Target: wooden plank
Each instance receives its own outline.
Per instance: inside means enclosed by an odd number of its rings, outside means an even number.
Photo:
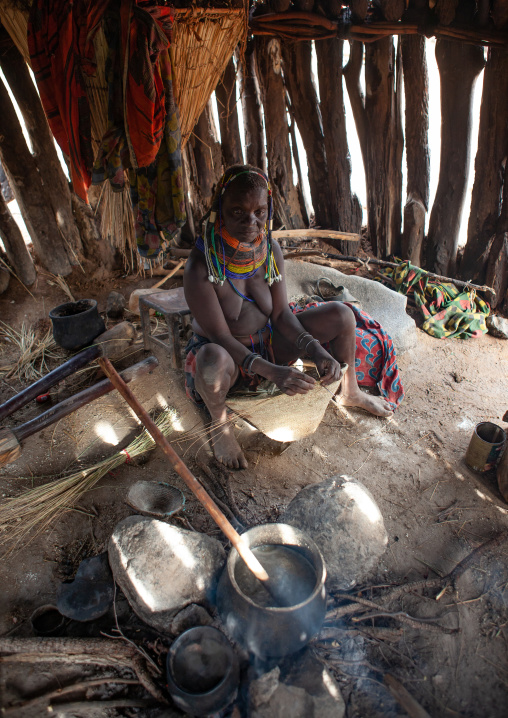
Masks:
[[[276,239],[293,238],[297,237],[306,238],[314,238],[329,239],[358,242],[361,236],[357,233],[350,233],[331,230],[311,229],[293,229],[291,230],[280,230],[272,231],[272,237]]]

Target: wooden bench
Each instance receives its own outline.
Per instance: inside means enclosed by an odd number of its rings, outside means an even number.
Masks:
[[[172,368],[181,370],[183,366],[182,355],[182,344],[180,335],[181,329],[190,322],[190,311],[185,299],[183,286],[166,292],[158,292],[140,297],[139,302],[141,325],[145,350],[152,350],[157,347],[161,348],[168,354]],[[150,308],[163,315],[167,326],[167,332],[156,336],[151,334]]]

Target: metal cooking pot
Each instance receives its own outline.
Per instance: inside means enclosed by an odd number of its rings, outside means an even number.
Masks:
[[[301,649],[318,633],[323,623],[326,610],[326,592],[325,588],[326,570],[322,554],[314,542],[305,533],[294,527],[283,524],[268,524],[252,528],[242,535],[251,549],[273,545],[291,548],[302,557],[308,561],[315,574],[315,582],[307,597],[295,605],[285,607],[263,606],[256,602],[240,588],[237,580],[239,564],[242,560],[234,547],[230,552],[226,566],[219,581],[217,595],[217,605],[221,619],[234,639],[250,651],[262,658],[286,656]]]

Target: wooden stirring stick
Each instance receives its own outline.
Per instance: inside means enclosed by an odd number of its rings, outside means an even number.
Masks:
[[[249,569],[264,586],[279,606],[287,606],[292,605],[291,597],[282,592],[275,581],[271,579],[244,539],[234,528],[205,490],[176,453],[162,433],[114,368],[109,359],[105,358],[99,358],[99,363],[104,373],[136,414],[155,442],[163,451],[176,471],[196,497],[212,517],[216,523],[230,541]]]

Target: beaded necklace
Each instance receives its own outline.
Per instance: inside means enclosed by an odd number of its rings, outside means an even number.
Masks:
[[[217,283],[222,286],[226,278],[237,294],[250,301],[250,299],[241,293],[231,284],[230,279],[239,278],[247,278],[253,276],[264,263],[266,268],[265,279],[271,287],[273,282],[282,280],[273,254],[271,237],[273,204],[271,190],[267,177],[260,171],[252,169],[246,169],[228,176],[227,171],[219,184],[220,190],[209,214],[203,222],[203,233],[196,241],[196,248],[204,253],[208,271],[208,278],[210,282]],[[258,174],[266,181],[269,199],[269,208],[267,225],[264,231],[251,243],[243,243],[230,235],[222,225],[222,216],[221,205],[222,197],[228,185],[240,175],[249,173]]]

